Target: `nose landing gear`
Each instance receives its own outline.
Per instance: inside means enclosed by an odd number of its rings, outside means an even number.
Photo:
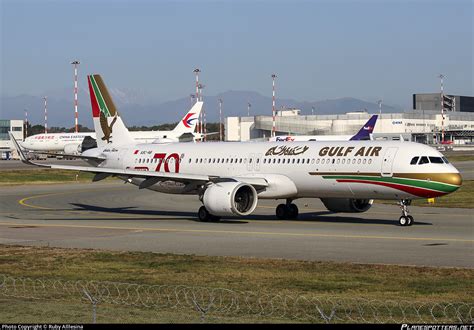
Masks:
[[[409,214],[408,207],[411,203],[411,200],[400,200],[399,203],[402,210],[402,215],[399,219],[399,222],[400,226],[411,226],[414,222],[414,218],[410,215]]]

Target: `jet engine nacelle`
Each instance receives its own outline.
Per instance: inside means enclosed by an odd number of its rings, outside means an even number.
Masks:
[[[66,144],[64,147],[64,153],[66,154],[73,155],[80,154],[82,151],[81,143],[69,143],[71,144]]]
[[[251,214],[256,208],[258,199],[256,191],[254,187],[248,184],[240,182],[221,182],[211,184],[205,191],[203,197],[203,203],[206,208],[212,215],[219,216],[225,216],[234,215],[243,216]]]
[[[337,198],[321,198],[321,200],[325,206],[329,211],[335,212],[356,213],[360,213],[369,210],[373,203],[373,199],[359,199]]]

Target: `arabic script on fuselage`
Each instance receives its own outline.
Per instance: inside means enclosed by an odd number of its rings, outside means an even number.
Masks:
[[[307,146],[296,146],[292,147],[286,146],[276,146],[271,148],[266,152],[265,156],[293,156],[302,154],[308,150],[310,148]]]

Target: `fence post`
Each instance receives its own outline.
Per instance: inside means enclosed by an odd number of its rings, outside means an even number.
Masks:
[[[83,289],[83,291],[85,295],[91,303],[92,307],[92,323],[95,324],[96,324],[96,311],[98,300],[93,297],[92,297],[86,289]]]

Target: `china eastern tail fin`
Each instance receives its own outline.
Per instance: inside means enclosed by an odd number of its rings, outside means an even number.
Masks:
[[[88,82],[91,102],[94,126],[96,134],[98,148],[107,144],[120,145],[132,144],[134,141],[122,120],[108,91],[103,81],[101,75],[88,75]]]
[[[352,140],[370,140],[370,134],[372,134],[378,117],[378,115],[373,115],[367,122],[359,131],[359,132],[349,139]]]
[[[203,102],[198,100],[193,106],[187,113],[180,121],[173,130],[173,133],[178,137],[186,133],[194,133],[198,120],[201,111],[203,106]]]

